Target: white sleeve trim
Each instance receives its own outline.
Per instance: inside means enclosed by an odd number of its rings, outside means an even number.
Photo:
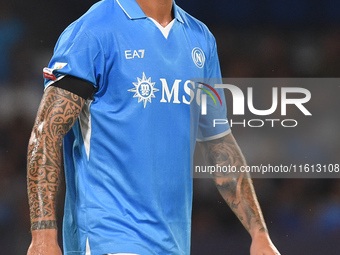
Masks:
[[[80,127],[84,143],[85,150],[87,158],[88,162],[89,160],[91,144],[92,127],[91,120],[91,116],[90,107],[93,100],[86,100],[82,111],[81,112],[79,116],[79,119]]]
[[[51,85],[58,81],[59,81],[65,77],[67,75],[63,75],[59,76],[56,80],[52,80],[47,83],[45,87],[44,91]]]
[[[86,243],[86,250],[85,253],[86,251],[85,255],[91,255],[91,251],[88,237],[87,236]]]
[[[231,129],[229,129],[219,134],[213,136],[207,137],[206,137],[203,139],[196,139],[197,142],[204,142],[213,140],[221,138],[231,133]]]

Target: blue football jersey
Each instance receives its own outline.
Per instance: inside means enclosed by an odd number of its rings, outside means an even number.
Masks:
[[[175,19],[168,35],[164,35],[154,21],[146,16],[134,0],[103,0],[91,7],[89,11],[69,26],[61,35],[56,45],[53,56],[48,67],[44,69],[46,87],[67,75],[75,76],[91,83],[96,89],[92,98],[87,100],[78,120],[64,140],[64,157],[66,185],[66,195],[63,234],[65,254],[85,254],[100,255],[110,253],[134,253],[143,255],[190,254],[190,241],[192,198],[192,179],[190,175],[190,160],[192,156],[190,149],[194,142],[190,137],[200,136],[200,140],[222,137],[229,132],[229,126],[223,125],[214,128],[206,124],[212,118],[226,118],[226,109],[223,91],[218,91],[223,103],[213,114],[201,116],[199,106],[190,109],[190,104],[197,104],[197,86],[189,79],[194,78],[221,77],[215,39],[204,24],[195,19],[174,4],[174,13]]]

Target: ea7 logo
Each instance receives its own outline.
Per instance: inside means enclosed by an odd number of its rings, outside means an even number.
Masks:
[[[128,59],[140,58],[144,58],[145,52],[144,48],[139,50],[127,50],[123,53],[125,53],[125,58]]]

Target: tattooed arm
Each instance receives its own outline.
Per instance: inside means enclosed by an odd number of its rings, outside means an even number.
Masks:
[[[252,238],[251,255],[269,255],[280,254],[270,240],[265,222],[258,202],[250,176],[246,173],[215,173],[214,178],[215,183],[220,193],[224,199],[250,234]],[[229,134],[222,138],[202,143],[200,145],[205,155],[207,163],[210,165],[231,166],[236,166],[238,170],[242,166],[246,166],[246,161],[232,134]]]
[[[60,255],[61,251],[57,243],[56,202],[61,166],[61,156],[62,140],[65,135],[71,128],[75,122],[84,104],[84,99],[68,91],[53,86],[49,86],[46,90],[42,99],[31,135],[28,147],[27,172],[27,179],[31,226],[32,240],[27,255]]]

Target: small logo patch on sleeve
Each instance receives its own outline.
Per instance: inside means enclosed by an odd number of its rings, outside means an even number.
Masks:
[[[53,70],[57,70],[61,69],[67,65],[67,63],[57,62],[54,64]]]
[[[43,70],[43,74],[44,78],[52,80],[56,80],[56,76],[53,74],[53,70],[55,69],[48,68],[44,68]]]
[[[52,80],[56,80],[57,78],[53,73],[54,70],[57,70],[61,69],[67,65],[67,63],[57,62],[56,62],[53,67],[54,68],[44,68],[43,71],[44,78]]]

